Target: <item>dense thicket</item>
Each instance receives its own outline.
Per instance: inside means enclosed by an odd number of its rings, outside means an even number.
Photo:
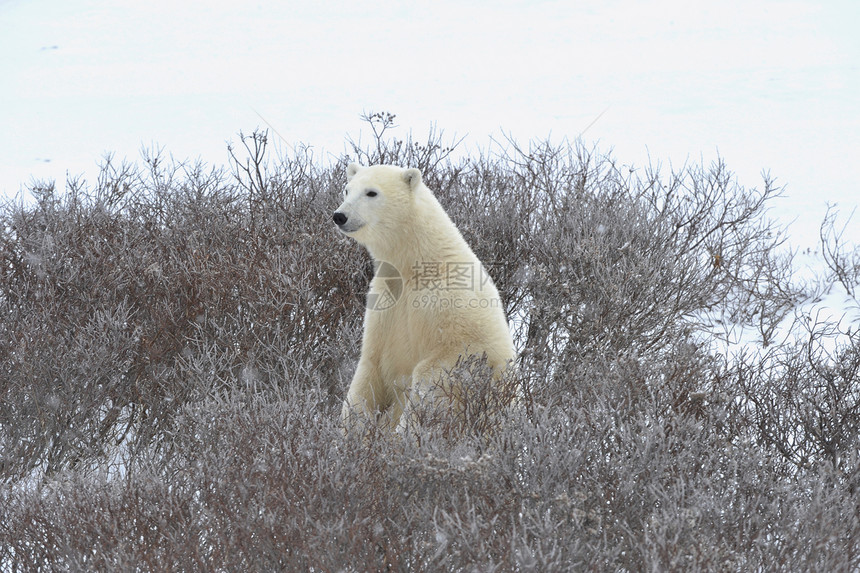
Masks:
[[[764,211],[778,192],[767,178],[759,190],[741,187],[722,163],[665,172],[657,167],[631,169],[577,143],[496,144],[487,151],[457,157],[436,132],[424,143],[390,137],[393,116],[368,116],[376,136],[369,149],[355,143],[349,156],[323,164],[306,149],[268,158],[265,132],[243,138],[227,170],[173,162],[154,152],[137,165],[106,162],[96,183],[34,184],[32,200],[4,205],[0,222],[0,571],[66,570],[404,570],[850,570],[860,567],[860,335],[813,323],[797,342],[775,343],[774,332],[813,289],[791,281],[791,257]],[[471,417],[442,432],[433,422],[406,439],[369,427],[363,435],[342,435],[338,408],[358,356],[364,293],[373,269],[363,249],[337,234],[330,218],[343,190],[346,161],[416,165],[493,276],[509,314],[517,343],[524,404],[490,432],[480,427],[487,386],[476,379]],[[859,253],[843,242],[829,217],[822,245],[836,284],[852,297],[860,278]],[[733,354],[721,351],[719,324],[756,328],[763,351]]]

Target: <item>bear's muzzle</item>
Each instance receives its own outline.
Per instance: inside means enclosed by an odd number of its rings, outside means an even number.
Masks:
[[[333,215],[333,220],[341,232],[348,233],[352,233],[360,229],[364,224],[359,217],[349,217],[344,213],[340,211],[336,211]]]

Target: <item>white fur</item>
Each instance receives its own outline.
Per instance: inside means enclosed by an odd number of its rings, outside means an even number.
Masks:
[[[401,417],[409,396],[420,395],[462,356],[486,354],[488,363],[498,374],[514,359],[514,348],[498,292],[478,259],[432,193],[424,184],[419,170],[387,166],[362,167],[353,163],[347,169],[348,182],[344,200],[334,215],[341,231],[365,246],[377,264],[384,262],[394,266],[403,280],[402,294],[393,306],[380,310],[366,309],[361,357],[343,405],[344,420],[357,413],[374,417],[385,411],[393,427],[404,422]],[[368,300],[385,292],[385,278],[373,277]],[[471,283],[455,273],[470,269],[473,277]],[[440,270],[440,277],[428,276],[427,267]]]

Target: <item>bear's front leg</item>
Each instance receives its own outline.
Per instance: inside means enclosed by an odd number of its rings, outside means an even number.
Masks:
[[[360,359],[344,401],[342,409],[342,421],[346,428],[354,425],[353,416],[360,416],[375,419],[380,411],[387,407],[385,393],[382,386],[378,368],[369,359]]]

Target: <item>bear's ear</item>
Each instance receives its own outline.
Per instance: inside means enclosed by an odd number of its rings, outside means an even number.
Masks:
[[[351,162],[347,168],[347,179],[348,181],[352,179],[361,167],[357,162]]]
[[[422,181],[422,175],[419,169],[413,168],[403,171],[403,177],[404,181],[410,186],[410,189],[414,191],[417,187]]]

